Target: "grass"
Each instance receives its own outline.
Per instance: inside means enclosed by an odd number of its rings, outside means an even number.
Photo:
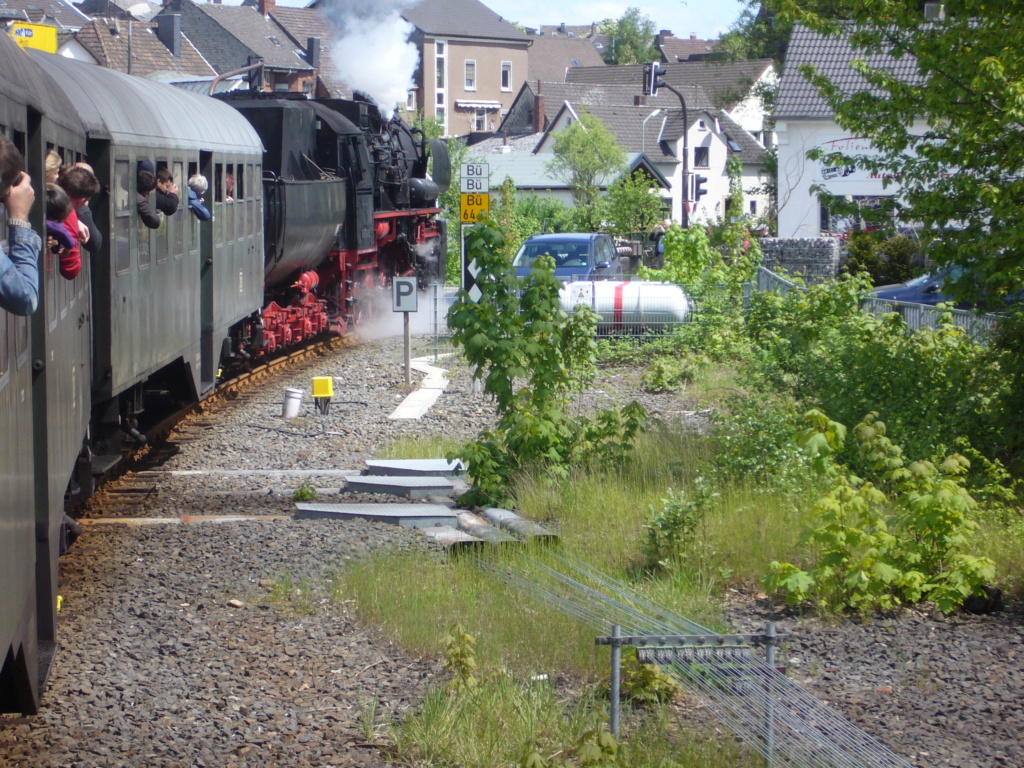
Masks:
[[[432,554],[406,552],[350,563],[331,586],[334,596],[354,597],[359,615],[391,636],[412,653],[438,657],[444,653],[442,639],[457,623],[477,638],[475,653],[480,669],[487,670],[480,688],[455,696],[442,688],[430,692],[419,711],[394,727],[395,752],[403,761],[466,766],[523,765],[533,749],[549,765],[572,760],[589,733],[599,733],[607,721],[606,703],[590,694],[607,675],[609,649],[594,645],[596,632],[480,572],[471,557],[450,556],[444,561]],[[722,590],[730,584],[755,582],[766,573],[770,560],[797,558],[795,547],[809,505],[787,497],[767,495],[739,482],[716,488],[718,495],[700,533],[699,551],[713,553],[698,579],[691,568],[654,572],[644,571],[642,549],[653,510],[660,509],[669,487],[687,494],[698,478],[713,473],[708,443],[691,433],[657,428],[639,438],[631,461],[607,471],[577,471],[570,480],[556,486],[530,477],[521,478],[514,488],[518,511],[527,517],[558,527],[561,549],[641,591],[660,605],[718,630],[725,629],[720,607]],[[616,764],[642,767],[669,764],[695,767],[758,764],[731,739],[681,727],[670,711],[633,713]],[[571,700],[559,700],[552,690],[527,682],[539,675],[568,676],[585,690]],[[390,456],[442,456],[444,441],[411,440],[387,447]]]

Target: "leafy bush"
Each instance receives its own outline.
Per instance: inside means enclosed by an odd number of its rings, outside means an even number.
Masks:
[[[480,269],[477,278],[482,297],[475,303],[463,290],[449,311],[448,321],[456,344],[462,347],[476,378],[484,379],[484,391],[495,398],[498,419],[494,428],[482,432],[456,456],[464,462],[473,484],[464,501],[492,506],[508,503],[509,487],[517,473],[528,469],[553,479],[566,479],[571,468],[597,461],[624,463],[632,440],[646,420],[646,411],[635,403],[619,411],[603,410],[593,420],[568,414],[569,394],[589,382],[594,376],[596,315],[583,307],[568,318],[560,308],[560,281],[554,277],[551,257],[538,258],[530,274],[520,283],[503,251],[504,235],[488,222],[480,222],[466,233],[467,249]]]
[[[717,503],[718,495],[706,479],[698,476],[688,497],[669,488],[660,510],[650,507],[651,521],[643,526],[647,536],[642,548],[646,567],[683,571],[690,577],[690,581],[699,583],[707,581],[710,574],[710,567],[717,554],[717,549],[708,531],[708,518]]]
[[[769,592],[785,592],[789,602],[798,603],[811,598],[821,609],[841,608],[867,612],[925,600],[934,601],[939,609],[950,614],[995,577],[993,561],[964,552],[978,526],[970,516],[977,504],[958,481],[970,463],[958,453],[948,457],[937,466],[927,459],[906,463],[902,449],[886,437],[886,425],[872,412],[854,428],[857,449],[870,471],[864,479],[848,473],[834,461],[845,439],[845,428],[815,409],[805,415],[810,425],[800,436],[800,442],[814,455],[817,468],[833,480],[833,487],[815,504],[816,524],[805,531],[802,540],[813,548],[812,563],[807,571],[791,563],[773,562],[765,584]]]
[[[884,285],[904,282],[914,276],[913,261],[920,256],[920,245],[916,240],[900,235],[886,237],[876,232],[854,231],[847,240],[847,260],[843,268],[850,274],[867,273],[873,285]]]
[[[694,380],[697,367],[694,361],[688,358],[676,358],[665,356],[657,356],[645,371],[642,377],[642,382],[645,390],[653,393],[677,391]]]
[[[807,455],[791,439],[801,425],[801,415],[794,402],[787,398],[755,391],[731,396],[726,399],[723,407],[712,413],[712,437],[715,442],[713,460],[716,471],[724,480],[746,482],[781,491],[796,491],[807,484],[809,472]]]

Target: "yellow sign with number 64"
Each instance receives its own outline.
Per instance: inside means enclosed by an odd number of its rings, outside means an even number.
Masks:
[[[476,223],[481,213],[489,213],[489,194],[483,193],[461,193],[461,219],[462,223],[467,224]]]

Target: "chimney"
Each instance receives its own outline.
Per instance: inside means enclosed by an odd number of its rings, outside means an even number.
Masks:
[[[544,132],[545,126],[544,96],[541,94],[540,83],[538,80],[538,88],[535,96],[534,113],[534,133]]]
[[[695,34],[691,34],[690,36],[690,40],[697,40],[697,36]]]
[[[265,17],[273,13],[276,9],[276,0],[258,0],[258,12]]]
[[[646,106],[648,102],[648,97],[645,95],[634,95],[634,106]]]
[[[307,61],[313,69],[319,71],[320,67],[320,37],[307,37],[307,47],[306,51],[307,57]]]
[[[157,29],[157,37],[165,46],[170,52],[174,58],[180,58],[181,54],[181,14],[164,14],[157,17],[158,26]]]

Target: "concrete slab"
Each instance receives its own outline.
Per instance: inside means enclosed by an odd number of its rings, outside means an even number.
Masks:
[[[503,544],[523,541],[505,530],[496,527],[477,515],[467,511],[455,511],[460,530],[481,540],[494,544]]]
[[[410,393],[388,417],[393,420],[410,419],[418,419],[425,415],[439,398],[443,391],[442,389],[429,389],[419,388]]]
[[[447,526],[428,527],[421,529],[424,535],[432,541],[446,547],[462,547],[482,545],[483,541],[463,531]]]
[[[464,472],[464,467],[461,462],[457,460],[451,462],[442,458],[437,459],[396,459],[366,460],[367,474],[373,476],[379,475],[398,476],[421,476],[425,475],[449,477],[460,475]]]
[[[440,505],[395,503],[391,504],[337,504],[315,503],[296,503],[297,519],[362,519],[413,528],[424,528],[436,526],[448,526],[455,527],[457,519],[449,509]]]
[[[367,476],[348,478],[346,490],[356,492],[389,494],[411,498],[424,498],[433,494],[452,492],[455,484],[452,479],[433,476]]]
[[[430,364],[431,357],[421,357],[410,360],[410,368],[426,375],[420,383],[419,387],[408,395],[398,407],[390,414],[389,418],[394,420],[411,419],[419,419],[429,411],[450,382],[442,376],[446,371]]]
[[[510,510],[489,507],[482,510],[483,517],[490,522],[523,538],[558,539],[557,534],[532,521],[518,515]]]

